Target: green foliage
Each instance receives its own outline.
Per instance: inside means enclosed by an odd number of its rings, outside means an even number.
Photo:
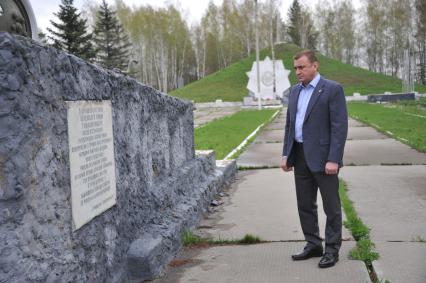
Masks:
[[[182,238],[182,243],[184,246],[201,244],[206,242],[206,240],[197,235],[196,235],[189,230],[185,230],[183,233]]]
[[[260,237],[249,234],[246,234],[243,238],[234,240],[224,239],[218,238],[220,239],[216,240],[209,238],[204,238],[194,234],[191,230],[185,230],[182,235],[182,242],[184,246],[203,245],[228,245],[243,244],[243,245],[260,243],[263,242]]]
[[[426,152],[426,113],[425,100],[421,100],[418,102],[402,102],[394,104],[381,104],[359,103],[348,103],[349,115],[365,123],[377,128],[379,126],[378,130],[389,135],[390,131],[394,137],[422,152]]]
[[[260,243],[261,241],[260,237],[249,234],[246,234],[240,241],[239,239],[239,243],[242,244],[249,244]]]
[[[298,0],[294,0],[292,5],[289,10],[288,15],[289,19],[288,34],[291,38],[291,42],[301,47],[310,49],[315,50],[317,41],[318,33],[315,29],[310,13],[307,10],[302,8]]]
[[[273,114],[276,110],[265,109],[260,111],[256,110],[245,110],[238,112],[231,116],[225,117],[211,122],[204,126],[195,129],[194,137],[196,149],[205,150],[211,149],[215,150],[216,158],[218,160],[222,159],[234,149],[251,133],[261,124],[266,122]]]
[[[248,91],[246,88],[248,81],[246,73],[250,71],[256,56],[252,55],[239,61],[222,70],[207,76],[184,87],[171,92],[168,94],[175,96],[198,102],[205,102],[214,101],[219,98],[225,101],[242,101],[244,96],[248,96]],[[378,93],[383,93],[386,91],[397,92],[401,92],[402,82],[400,79],[382,74],[373,72],[326,57],[318,53],[318,58],[320,62],[320,74],[326,78],[337,81],[342,84],[346,95],[351,95],[355,92],[361,93],[362,95]],[[294,54],[301,50],[298,46],[291,44],[278,44],[275,49],[276,58],[282,60],[286,68],[292,70],[293,62],[292,58]],[[271,55],[268,50],[264,49],[260,53],[260,57],[264,58]],[[291,72],[289,78],[292,85],[297,82],[294,72]],[[416,90],[420,92],[426,92],[426,86],[416,85]]]
[[[339,193],[341,200],[342,206],[346,215],[347,221],[345,221],[345,227],[349,229],[357,242],[356,247],[350,251],[350,256],[351,258],[364,261],[368,267],[371,267],[372,261],[379,259],[379,255],[374,249],[374,243],[372,243],[369,237],[369,229],[362,221],[358,216],[354,208],[352,203],[349,199],[347,195],[347,190],[346,185],[343,181],[339,181]]]
[[[87,33],[86,20],[82,18],[80,13],[77,13],[77,9],[73,5],[73,0],[62,0],[59,12],[54,14],[58,18],[59,22],[50,21],[56,31],[49,28],[47,30],[53,35],[48,37],[54,41],[53,46],[58,49],[68,52],[84,59],[89,60],[96,55],[91,42],[91,35]]]
[[[370,239],[362,239],[358,241],[357,242],[356,247],[350,251],[349,255],[351,258],[364,261],[367,265],[371,265],[373,261],[378,259],[379,258],[379,254],[375,251],[374,250],[375,246],[374,243],[372,243]]]
[[[194,72],[193,57],[193,51],[187,24],[179,10],[175,6],[170,5],[165,8],[158,8],[154,9],[152,6],[146,5],[131,8],[126,6],[122,1],[117,1],[116,6],[117,15],[126,31],[128,31],[133,44],[132,48],[132,57],[140,63],[135,65],[133,72],[135,78],[146,84],[166,93],[170,90],[178,87],[178,83],[181,78],[188,82],[186,75]]]
[[[291,42],[299,46],[301,45],[300,32],[300,22],[302,11],[299,3],[298,0],[294,0],[289,10],[288,15],[289,20],[288,33],[291,39]]]
[[[426,243],[426,239],[420,236],[415,236],[417,237],[414,237],[412,241],[416,242],[425,243]]]
[[[116,12],[112,10],[104,0],[103,0],[97,12],[97,17],[94,29],[94,35],[93,39],[97,55],[96,61],[105,68],[112,69],[116,68],[126,72],[129,62],[129,48],[131,45],[127,36],[116,16]]]
[[[369,235],[369,228],[364,224],[360,218],[355,216],[356,215],[351,215],[344,223],[345,227],[349,229],[350,227],[353,236],[355,240],[359,240]]]
[[[403,106],[416,106],[416,108],[424,108],[426,111],[426,98],[421,98],[418,100],[403,100],[395,102],[397,104]]]
[[[357,215],[356,211],[353,207],[353,204],[348,197],[346,191],[346,187],[342,180],[340,182],[340,186],[339,193],[341,200],[342,206],[345,212],[347,220],[344,223],[345,227],[350,230],[355,240],[358,241],[364,238],[369,238],[369,229],[362,221]]]

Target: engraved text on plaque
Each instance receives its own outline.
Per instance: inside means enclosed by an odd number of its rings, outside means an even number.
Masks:
[[[68,103],[68,129],[71,182],[72,212],[74,229],[78,229],[96,216],[113,206],[116,202],[116,188],[112,120],[111,101],[73,101]]]

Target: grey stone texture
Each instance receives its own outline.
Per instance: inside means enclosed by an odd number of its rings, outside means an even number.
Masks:
[[[221,187],[226,183],[225,176],[232,177],[236,163],[221,164],[217,169],[213,152],[195,154],[193,136],[193,104],[165,95],[126,76],[105,70],[73,56],[39,44],[31,40],[1,32],[0,37],[0,282],[139,282],[156,276],[181,247],[180,236],[184,229],[195,226]],[[68,149],[67,110],[66,102],[76,100],[111,100],[113,109],[113,124],[117,188],[117,204],[76,231],[72,230],[70,174]]]

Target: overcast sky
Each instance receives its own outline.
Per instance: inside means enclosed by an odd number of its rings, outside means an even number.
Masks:
[[[168,3],[173,3],[178,5],[186,13],[185,18],[190,19],[189,23],[200,20],[210,0],[123,0],[127,5],[131,6],[150,5],[156,7],[163,7]],[[45,32],[47,27],[50,26],[50,20],[57,20],[53,13],[58,12],[61,0],[30,0],[37,22],[38,27]],[[283,16],[286,16],[289,7],[294,0],[281,0],[282,5],[281,6],[280,11]],[[85,2],[101,3],[102,0],[74,0],[74,6],[80,10]],[[299,2],[314,5],[318,0],[302,0]],[[358,7],[360,0],[353,0],[355,7]],[[221,4],[224,0],[213,0],[215,4]],[[107,0],[108,4],[113,4],[115,0]],[[265,0],[259,0],[259,2],[264,2]]]

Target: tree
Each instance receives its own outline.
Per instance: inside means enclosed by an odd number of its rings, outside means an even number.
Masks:
[[[407,1],[391,0],[387,2],[386,19],[386,26],[385,35],[386,45],[385,55],[386,67],[385,74],[389,73],[393,76],[397,76],[401,65],[403,65],[402,61],[404,50],[410,47],[406,45],[409,42],[411,30],[411,18],[410,3]]]
[[[354,16],[356,12],[353,6],[352,1],[344,0],[339,6],[339,28],[341,33],[342,45],[342,51],[343,61],[348,64],[354,64],[355,50],[356,41],[355,34],[356,34],[355,29],[355,16]]]
[[[89,60],[95,56],[91,41],[91,35],[87,33],[86,20],[82,19],[76,8],[73,5],[73,0],[62,0],[59,12],[54,14],[59,20],[59,22],[50,21],[52,25],[56,28],[56,32],[48,27],[48,31],[54,36],[48,36],[53,41],[53,45],[55,48],[63,50],[82,58],[86,60]]]
[[[117,14],[123,24],[124,28],[129,32],[133,46],[133,55],[138,62],[136,78],[148,85],[158,89],[163,92],[167,92],[176,88],[184,81],[187,82],[197,75],[194,60],[195,55],[192,48],[189,29],[180,11],[171,4],[166,8],[159,8],[155,9],[148,5],[130,9],[123,2],[117,1]]]
[[[299,4],[298,0],[294,0],[292,6],[290,7],[288,17],[289,15],[288,33],[293,43],[303,48],[307,48],[315,50],[317,42],[318,32],[315,30],[311,15],[308,9],[303,7]]]
[[[237,9],[238,18],[236,22],[236,36],[240,39],[242,51],[243,52],[242,56],[249,56],[254,48],[254,0],[244,0]]]
[[[313,21],[310,13],[306,10],[307,11],[303,11],[301,19],[300,36],[301,45],[299,45],[303,48],[307,48],[315,51],[317,43],[318,33],[315,29]]]
[[[366,49],[367,55],[367,63],[369,70],[377,72],[384,72],[384,59],[383,61],[385,46],[386,13],[387,1],[383,0],[366,0],[366,7],[365,5],[366,13],[366,18],[364,24],[364,44]]]
[[[47,45],[48,45],[47,36],[43,31],[39,30],[38,34],[39,40],[42,44]]]
[[[325,55],[344,62],[350,64],[354,63],[355,43],[355,21],[354,17],[355,11],[350,0],[344,0],[333,4],[332,6],[328,1],[318,2],[316,10],[316,25],[320,27],[322,33],[319,35],[320,49]]]
[[[288,29],[288,33],[291,39],[291,42],[301,47],[300,28],[301,25],[300,22],[302,14],[301,7],[298,1],[299,0],[294,0],[289,10],[288,16],[289,20]]]
[[[110,9],[107,3],[103,0],[97,12],[97,17],[94,29],[94,35],[93,39],[96,52],[97,54],[96,61],[105,68],[112,69],[116,68],[126,72],[129,64],[129,48],[131,45],[127,35],[116,16],[116,12]]]
[[[423,0],[416,0],[415,4],[417,17],[416,22],[417,30],[415,35],[417,43],[418,57],[418,79],[421,84],[426,85],[426,2]]]

